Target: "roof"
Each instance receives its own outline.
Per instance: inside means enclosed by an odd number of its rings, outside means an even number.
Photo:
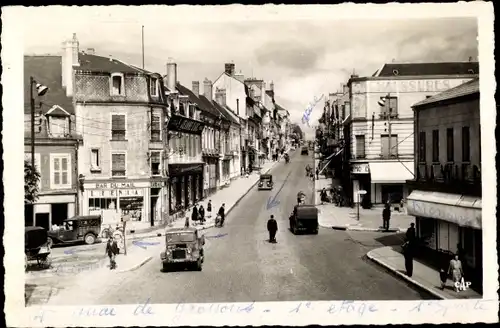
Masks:
[[[439,62],[437,63],[394,63],[386,64],[379,70],[375,76],[379,77],[388,76],[418,76],[441,75],[456,75],[479,74],[479,62]]]
[[[216,117],[225,117],[213,104],[213,103],[208,100],[205,96],[201,95],[198,97],[199,101],[198,105],[199,105],[201,111],[207,112]],[[228,120],[227,117],[226,120]]]
[[[193,232],[197,231],[197,229],[193,227],[187,227],[189,228],[184,227],[180,227],[178,228],[168,228],[166,231],[166,233],[174,233],[189,232]]]
[[[48,87],[49,89],[43,96],[37,97],[34,91],[35,97],[36,111],[42,111],[44,115],[56,104],[70,114],[75,113],[71,97],[66,97],[66,91],[62,84],[62,56],[24,56],[24,113],[29,114],[31,110],[30,97],[30,75],[39,83]],[[38,109],[40,100],[42,103],[42,107]]]
[[[109,72],[132,73],[139,73],[150,74],[152,73],[142,69],[135,66],[124,63],[124,62],[111,57],[105,57],[97,55],[83,53],[79,53],[79,58],[80,66],[76,69],[81,70],[95,72]]]
[[[213,101],[212,102],[217,109],[227,118],[233,123],[239,125],[240,123],[239,119],[227,106],[218,104],[217,102]]]
[[[470,95],[475,94],[480,92],[479,85],[479,77],[460,85],[442,92],[419,102],[413,105],[412,107],[417,107],[429,104],[436,103],[441,101],[453,99]]]
[[[194,103],[198,105],[200,104],[200,98],[195,95],[192,91],[184,86],[178,82],[177,83],[176,88],[179,92],[181,95],[188,96],[190,102]]]

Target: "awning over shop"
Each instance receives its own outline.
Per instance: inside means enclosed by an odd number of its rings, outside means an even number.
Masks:
[[[414,177],[413,173],[414,169],[414,165],[413,161],[396,162],[369,162],[369,168],[371,175],[371,179],[372,183],[404,183],[408,180],[412,180]]]
[[[437,219],[453,223],[463,227],[470,227],[476,229],[482,229],[482,203],[481,198],[466,196],[458,194],[451,194],[438,192],[434,192],[418,190],[414,190],[407,198],[407,210],[410,215]]]

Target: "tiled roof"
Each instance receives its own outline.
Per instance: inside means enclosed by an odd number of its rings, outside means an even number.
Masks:
[[[194,103],[198,105],[200,104],[200,99],[189,89],[184,86],[178,82],[177,81],[176,88],[177,90],[181,95],[188,96],[190,102]]]
[[[121,61],[111,57],[105,57],[91,54],[79,53],[79,60],[80,66],[76,69],[81,70],[95,72],[105,72],[136,73],[140,73],[151,74],[151,72],[141,69],[132,65],[127,64]]]
[[[227,106],[223,106],[214,101],[213,102],[214,106],[230,121],[233,123],[238,124],[240,124],[239,119]]]
[[[198,105],[200,109],[201,110],[207,112],[216,117],[225,117],[213,104],[213,103],[208,100],[205,96],[201,95],[198,97],[199,101]]]
[[[395,63],[385,64],[376,76],[380,77],[395,76],[418,76],[441,75],[456,75],[479,74],[479,62],[442,62],[440,63]]]
[[[442,92],[419,102],[413,105],[413,107],[416,107],[428,104],[435,103],[442,101],[461,97],[481,92],[480,91],[479,86],[479,77],[460,85]]]
[[[66,91],[62,84],[62,68],[61,64],[62,58],[61,56],[24,56],[24,113],[30,113],[30,75],[39,83],[48,87],[50,89],[41,97],[37,97],[36,90],[34,90],[36,111],[42,111],[44,114],[51,109],[54,105],[58,105],[66,111],[71,114],[75,113],[71,97],[66,97]],[[41,100],[42,104],[41,108],[38,108]]]

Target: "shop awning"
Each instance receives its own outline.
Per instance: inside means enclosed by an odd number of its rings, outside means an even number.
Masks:
[[[413,161],[398,161],[396,162],[370,162],[369,167],[371,178],[372,183],[404,183],[408,180],[412,180],[414,177],[413,173],[414,169],[414,165]]]
[[[434,192],[418,190],[414,190],[407,198],[407,213],[414,216],[432,218],[453,223],[463,227],[469,227],[477,229],[482,229],[482,202],[481,198],[466,196],[458,194],[451,194],[438,192]]]

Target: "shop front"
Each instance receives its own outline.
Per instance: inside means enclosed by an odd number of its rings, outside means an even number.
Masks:
[[[36,204],[25,205],[25,226],[39,226],[48,229],[54,225],[61,225],[65,219],[73,217],[76,213],[76,208],[75,206],[76,194],[68,194],[66,195],[40,195],[37,200]]]
[[[445,265],[453,254],[459,254],[463,264],[466,277],[477,285],[482,285],[482,209],[481,198],[437,192],[415,190],[407,197],[407,213],[416,217],[416,233],[423,246],[422,254],[431,261]]]
[[[191,163],[187,164],[168,164],[170,177],[168,182],[169,194],[169,212],[171,215],[181,211],[181,210],[185,210],[204,197],[203,193],[204,189],[204,181],[203,177],[204,171],[204,163]]]
[[[408,192],[406,184],[406,180],[412,180],[414,177],[414,163],[411,161],[392,161],[390,162],[378,161],[369,163],[369,169],[371,185],[371,197],[370,199],[373,204],[384,204],[390,200],[392,204],[399,204],[402,199],[406,199]]]
[[[221,185],[223,185],[230,181],[231,176],[232,158],[233,160],[232,156],[225,156],[222,160],[222,174]]]
[[[210,157],[208,156],[203,158],[205,164],[204,171],[204,179],[203,190],[204,192],[203,197],[207,196],[214,193],[217,189],[220,180],[219,167],[219,161],[218,157]]]
[[[366,161],[366,163],[355,162],[357,163],[351,163],[352,194],[352,198],[354,202],[358,202],[358,191],[365,190],[366,194],[359,196],[361,197],[360,201],[362,206],[365,208],[369,208],[371,205],[371,193],[370,174],[369,165]]]
[[[114,218],[118,217],[129,216],[131,221],[148,223],[152,226],[159,224],[163,218],[163,214],[166,204],[166,190],[163,181],[136,180],[138,181],[108,182],[85,182],[83,196],[83,213],[86,215],[102,215],[105,222],[109,216]]]

